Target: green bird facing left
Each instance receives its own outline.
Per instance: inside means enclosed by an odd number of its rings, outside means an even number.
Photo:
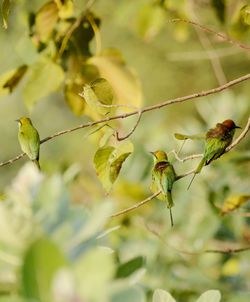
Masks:
[[[39,134],[35,127],[33,125],[29,117],[23,117],[17,120],[17,121],[19,125],[18,138],[22,151],[28,156],[30,160],[31,160],[35,163],[39,170],[40,170],[39,157],[40,143],[40,139]]]
[[[153,154],[154,158],[154,166],[152,172],[152,178],[151,191],[154,193],[161,191],[161,193],[156,197],[159,199],[167,202],[167,208],[168,206],[170,212],[171,226],[173,226],[174,225],[172,213],[171,209],[174,205],[174,203],[172,197],[172,191],[173,185],[176,180],[176,174],[172,164],[168,161],[168,159],[167,155],[164,151],[158,150],[160,151],[150,152]]]

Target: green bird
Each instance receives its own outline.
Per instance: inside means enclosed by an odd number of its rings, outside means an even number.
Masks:
[[[162,194],[161,192],[157,197],[159,199],[167,202],[167,208],[168,206],[170,212],[171,226],[174,226],[172,213],[171,209],[174,205],[174,203],[172,197],[172,191],[173,185],[176,179],[176,174],[172,164],[168,161],[168,159],[167,154],[163,151],[156,151],[154,152],[150,152],[153,154],[154,158],[154,166],[152,172],[152,179],[151,190],[154,194],[155,193],[161,190]]]
[[[35,163],[39,170],[40,170],[39,158],[40,140],[39,134],[35,127],[33,125],[30,119],[31,118],[23,117],[17,120],[17,121],[19,125],[18,138],[22,151]]]
[[[205,144],[205,148],[203,157],[199,164],[194,173],[194,175],[188,187],[188,190],[196,175],[196,174],[200,173],[203,167],[210,164],[212,161],[217,159],[222,155],[224,154],[226,149],[231,143],[232,142],[236,127],[237,128],[242,128],[238,126],[237,127],[233,120],[227,119],[229,120],[226,120],[221,123],[217,123],[215,128],[210,129],[207,133],[206,135]]]

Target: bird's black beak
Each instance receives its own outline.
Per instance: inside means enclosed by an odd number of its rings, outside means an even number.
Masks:
[[[242,129],[242,127],[238,126],[236,126],[233,128],[237,129],[235,128]]]
[[[15,120],[15,121],[19,123],[20,120],[19,119]]]
[[[149,152],[154,156],[152,157],[156,158],[155,152],[151,151]]]

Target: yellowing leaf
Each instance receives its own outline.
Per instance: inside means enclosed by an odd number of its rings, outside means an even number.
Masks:
[[[64,78],[64,73],[62,68],[58,65],[52,61],[46,58],[41,58],[40,60],[30,67],[30,73],[29,78],[23,91],[23,95],[25,102],[26,106],[31,110],[38,100],[44,97],[57,90],[62,82]]]
[[[250,5],[245,5],[241,10],[241,14],[244,22],[245,24],[250,25]]]
[[[174,134],[174,135],[176,139],[181,140],[185,140],[189,139],[194,140],[200,140],[205,139],[205,135],[203,134],[192,135],[188,135],[177,133]]]
[[[27,70],[28,66],[27,65],[23,65],[18,68],[17,69],[13,75],[9,78],[3,86],[3,88],[5,88],[9,89],[10,94],[13,90],[18,84],[23,77]]]
[[[112,146],[105,146],[98,149],[95,155],[94,159],[94,163],[98,178],[100,179],[105,190],[108,192],[111,190],[113,184],[117,178],[119,174],[123,164],[128,157],[133,151],[133,146],[131,142],[127,142],[119,145],[116,148]]]
[[[0,96],[1,96],[5,95],[9,93],[9,89],[8,87],[4,87],[7,81],[12,77],[13,77],[16,71],[17,70],[13,70],[9,71],[5,73],[0,76]]]
[[[229,260],[225,262],[222,268],[222,275],[227,276],[234,276],[238,274],[239,274],[240,270],[240,266],[239,259],[235,258],[230,258]]]
[[[42,6],[38,12],[37,12],[35,21],[36,33],[38,36],[40,41],[45,42],[47,41],[51,34],[57,22],[58,18],[58,7],[54,1],[49,1]]]
[[[79,96],[80,89],[79,85],[73,83],[73,84],[66,85],[64,93],[65,93],[65,98],[67,103],[72,111],[75,115],[79,116],[83,114],[85,109],[85,103],[82,98],[82,97]]]
[[[89,59],[89,62],[93,64],[98,68],[100,75],[108,81],[111,85],[114,91],[117,103],[121,104],[125,104],[132,105],[139,108],[142,104],[142,94],[141,85],[139,80],[134,71],[125,65],[123,60],[117,55],[114,55],[114,52],[110,52],[106,51],[106,53],[102,55],[93,57]]]
[[[1,10],[3,22],[3,28],[6,29],[8,28],[8,19],[10,8],[10,0],[3,0],[2,3]]]
[[[110,160],[112,156],[112,154],[115,149],[115,148],[111,146],[106,146],[108,147],[103,147],[97,150],[94,157],[94,163],[97,175],[101,182],[104,188],[107,192],[109,192],[112,186],[112,185],[109,174],[110,166]]]
[[[102,78],[100,78],[86,85],[85,85],[83,90],[82,95],[87,103],[91,108],[99,113],[104,114],[106,114],[111,111],[111,108],[108,108],[102,107],[102,103],[104,105],[110,105],[112,104],[113,96],[113,92],[112,88],[108,82],[108,81]]]
[[[230,196],[225,200],[221,210],[221,215],[224,215],[228,213],[233,211],[238,208],[244,204],[249,200],[250,200],[250,195],[248,194],[244,195],[234,195]]]
[[[130,151],[129,153],[125,153],[121,155],[115,160],[111,163],[110,168],[110,179],[111,183],[114,183],[118,176],[120,172],[122,165],[127,158],[131,153]]]
[[[147,41],[151,39],[157,35],[166,23],[166,12],[164,8],[158,5],[152,4],[146,4],[142,9],[139,14],[138,23],[138,30],[140,35]]]
[[[61,1],[59,0],[54,0],[56,3],[58,7],[59,11],[59,17],[62,19],[66,19],[72,17],[74,12],[74,5],[72,0]]]

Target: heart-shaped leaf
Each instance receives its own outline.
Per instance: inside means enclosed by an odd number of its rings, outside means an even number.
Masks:
[[[176,302],[176,300],[166,291],[161,289],[157,289],[154,291],[153,298],[153,302]]]
[[[199,299],[195,302],[220,302],[221,298],[221,296],[220,291],[216,290],[209,290],[205,292],[198,298]]]

